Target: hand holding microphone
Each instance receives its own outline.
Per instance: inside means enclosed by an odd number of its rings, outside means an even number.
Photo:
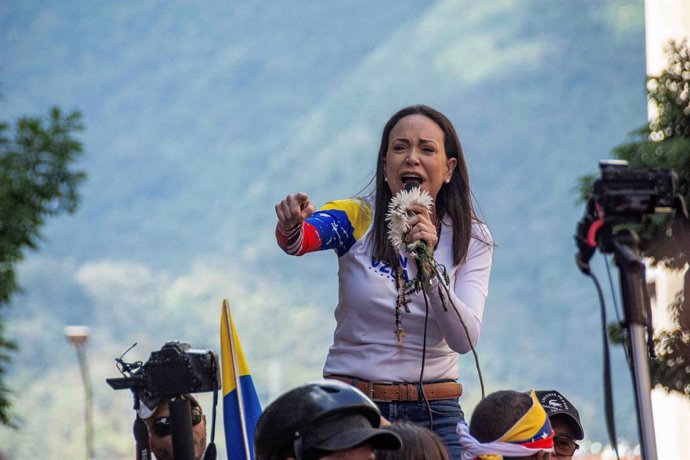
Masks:
[[[407,220],[410,227],[407,236],[409,242],[419,241],[419,244],[424,246],[432,253],[438,242],[438,236],[437,229],[431,218],[431,213],[425,206],[412,204],[407,208],[413,215]],[[409,192],[416,188],[420,188],[420,183],[416,181],[411,181],[406,183],[405,190]]]
[[[438,241],[438,236],[435,225],[432,223],[429,209],[421,205],[412,204],[407,210],[415,214],[407,219],[410,229],[407,234],[407,238],[409,242],[419,241],[417,245],[412,251],[418,270],[418,278],[422,286],[426,287],[431,285],[434,271],[432,266],[433,258],[433,251]],[[406,183],[405,190],[409,192],[416,188],[420,188],[420,183],[416,181],[411,181]]]

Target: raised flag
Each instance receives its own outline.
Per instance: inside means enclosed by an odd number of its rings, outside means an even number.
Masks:
[[[223,412],[227,455],[229,460],[254,460],[254,448],[253,443],[256,424],[262,411],[235,327],[231,314],[228,300],[224,300],[221,318],[221,362],[223,393]]]

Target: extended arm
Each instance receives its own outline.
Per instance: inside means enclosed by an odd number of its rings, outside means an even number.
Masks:
[[[276,205],[276,211],[278,218],[276,233],[278,244],[287,254],[300,256],[308,252],[329,249],[334,249],[339,257],[347,252],[357,239],[366,229],[369,224],[371,214],[366,204],[360,200],[354,199],[340,200],[327,203],[318,211],[314,212],[314,207],[305,194],[288,195],[288,197]]]

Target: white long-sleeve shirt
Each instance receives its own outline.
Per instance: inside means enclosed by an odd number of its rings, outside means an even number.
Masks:
[[[333,374],[352,376],[371,381],[398,382],[417,382],[420,376],[424,337],[425,304],[422,291],[408,294],[410,312],[402,311],[402,327],[406,333],[401,346],[396,342],[395,308],[397,295],[396,274],[388,265],[374,260],[371,253],[372,244],[373,200],[372,196],[361,198],[330,202],[306,220],[298,230],[287,236],[277,231],[279,245],[290,254],[299,255],[317,250],[334,249],[339,256],[339,298],[335,313],[337,324],[324,368],[324,375]],[[450,218],[443,218],[438,246],[433,253],[436,261],[446,267],[450,280],[451,299],[467,328],[467,334],[447,299],[445,312],[439,294],[436,279],[433,287],[426,289],[429,305],[424,381],[443,379],[458,379],[457,354],[470,351],[470,342],[474,346],[479,338],[492,261],[492,246],[488,230],[484,225],[475,223],[465,262],[459,265],[452,264],[452,228]],[[409,254],[400,254],[406,279],[413,279],[417,273],[415,261]]]

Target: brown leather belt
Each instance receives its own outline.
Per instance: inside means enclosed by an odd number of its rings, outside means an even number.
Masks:
[[[337,375],[326,375],[325,379],[332,379],[342,381],[355,387],[375,401],[381,402],[390,401],[416,401],[420,400],[420,395],[418,391],[419,384],[411,383],[402,383],[372,382],[352,377]],[[435,383],[426,383],[422,384],[422,392],[428,401],[446,399],[459,398],[462,393],[462,384],[455,382],[437,382]]]

